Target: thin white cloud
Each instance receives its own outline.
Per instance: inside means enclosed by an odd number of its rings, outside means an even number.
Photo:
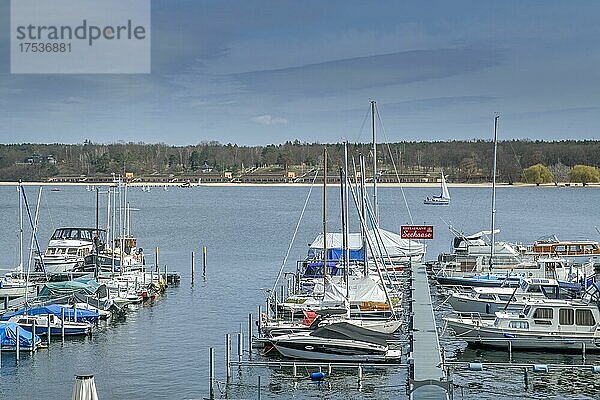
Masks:
[[[280,117],[274,117],[271,115],[266,114],[268,115],[263,115],[252,118],[251,121],[263,125],[274,125],[287,124],[288,120],[284,118]]]

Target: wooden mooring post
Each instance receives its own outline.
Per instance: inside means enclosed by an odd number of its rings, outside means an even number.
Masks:
[[[193,250],[191,253],[191,282],[192,286],[194,284],[195,266],[195,253]]]
[[[20,328],[19,325],[16,325],[15,329],[16,343],[16,360],[19,361],[20,357],[20,342],[19,333],[20,335],[19,328]]]
[[[253,322],[252,313],[249,313],[248,318],[248,355],[250,360],[252,356],[252,343],[253,329],[252,324]]]
[[[226,336],[225,358],[226,362],[226,380],[229,381],[231,377],[231,334],[227,333]]]
[[[203,246],[203,275],[205,278],[206,274],[207,258],[207,247],[205,246]]]

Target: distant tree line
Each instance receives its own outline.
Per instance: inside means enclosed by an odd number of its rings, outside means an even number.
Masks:
[[[206,171],[208,166],[215,173],[232,172],[237,173],[253,167],[278,166],[284,169],[295,166],[317,167],[323,162],[323,147],[327,147],[331,166],[340,165],[343,154],[343,144],[304,143],[297,140],[275,145],[257,146],[242,146],[211,141],[185,146],[171,146],[166,144],[124,143],[100,144],[87,141],[82,144],[10,144],[0,145],[0,180],[37,180],[59,175],[70,176],[77,175],[94,176],[132,172],[137,175],[165,175],[198,174]],[[467,141],[403,142],[384,144],[378,144],[378,169],[391,171],[395,165],[399,173],[436,173],[443,169],[451,182],[476,182],[489,181],[492,173],[493,144],[489,141],[475,140]],[[578,165],[595,168],[600,165],[600,141],[579,140],[552,141],[509,140],[498,143],[498,180],[509,183],[528,181],[534,183],[550,181],[566,181],[578,175],[573,175],[572,169]],[[365,155],[369,164],[373,158],[371,144],[351,143],[349,147],[349,156],[357,161],[359,154]],[[551,178],[543,171],[543,177],[531,177],[527,169],[539,163],[550,172]],[[596,177],[592,176],[588,182],[594,182]]]

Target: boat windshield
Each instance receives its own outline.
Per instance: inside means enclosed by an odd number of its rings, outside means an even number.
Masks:
[[[76,240],[87,241],[92,242],[97,235],[95,229],[91,228],[60,228],[56,230],[51,238],[53,240]],[[99,230],[98,232],[100,240],[104,241],[105,237],[105,233],[103,230]]]

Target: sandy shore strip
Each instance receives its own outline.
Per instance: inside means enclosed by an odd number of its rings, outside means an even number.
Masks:
[[[151,182],[129,182],[128,185],[134,187],[198,187],[196,186],[205,187],[303,187],[310,186],[311,183],[243,183],[223,182],[199,183],[195,182],[188,185],[181,182],[171,182],[167,183]],[[60,182],[22,182],[22,186],[46,186],[50,187],[87,186],[91,187],[100,186],[113,186],[113,183]],[[511,185],[506,183],[496,183],[497,188],[520,188],[535,187],[544,188],[567,187],[583,187],[578,183],[559,183],[558,186],[554,184],[545,184],[538,186],[534,184],[520,183],[516,183]],[[439,187],[441,183],[435,183],[429,182],[427,183],[378,183],[379,187],[427,188]],[[492,188],[492,183],[448,183],[448,187],[453,188]],[[0,186],[18,186],[19,182],[0,182]],[[600,187],[600,183],[589,183],[585,187],[597,188]],[[339,186],[339,183],[328,183],[328,186]],[[373,186],[370,182],[367,186]],[[318,183],[315,185],[322,185],[322,183]]]

